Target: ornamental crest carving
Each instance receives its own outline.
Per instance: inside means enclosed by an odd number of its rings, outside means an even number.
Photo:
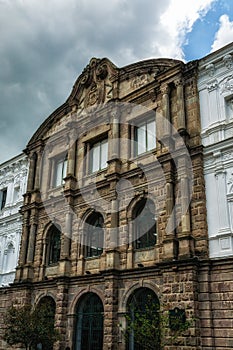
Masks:
[[[221,87],[221,94],[230,93],[228,94],[233,93],[233,76],[231,76],[226,79],[225,80],[222,84]]]
[[[90,62],[77,80],[73,88],[69,101],[70,105],[77,105],[78,109],[88,108],[94,106],[108,102],[113,96],[113,83],[114,77],[117,72],[117,68],[106,58],[102,59],[92,58]]]

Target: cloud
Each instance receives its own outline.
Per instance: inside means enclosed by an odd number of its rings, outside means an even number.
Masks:
[[[151,57],[162,57],[183,58],[182,46],[185,40],[185,34],[192,29],[194,22],[208,10],[214,0],[196,0],[192,1],[180,0],[113,0],[109,1],[89,0],[0,0],[0,104],[1,108],[0,119],[0,162],[16,155],[24,149],[28,141],[41,123],[52,111],[64,102],[70,93],[73,83],[92,57],[109,57],[117,66],[123,66],[136,61]]]
[[[161,18],[161,22],[164,29],[163,30],[167,32],[167,41],[169,41],[169,45],[165,42],[161,44],[160,51],[161,55],[167,55],[167,57],[171,57],[180,59],[184,59],[184,55],[182,50],[182,46],[186,43],[186,34],[191,31],[194,24],[199,18],[203,18],[210,9],[213,4],[216,0],[197,0],[193,1],[181,0],[171,0],[168,8]]]
[[[227,44],[231,43],[233,40],[233,20],[232,23],[229,19],[228,15],[224,14],[219,19],[220,25],[218,31],[216,32],[214,41],[211,47],[211,52],[215,51],[220,48]]]

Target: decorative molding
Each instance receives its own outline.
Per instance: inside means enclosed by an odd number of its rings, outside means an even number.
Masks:
[[[228,188],[228,193],[233,193],[233,172],[232,172],[230,177],[227,182]]]
[[[214,76],[215,72],[215,67],[213,63],[208,64],[205,68],[207,73],[210,77]]]
[[[217,89],[219,85],[218,84],[217,80],[213,80],[215,81],[212,81],[207,84],[207,88],[209,92],[210,92]]]
[[[77,105],[79,109],[81,109],[96,106],[107,102],[113,98],[113,88],[112,77],[117,74],[117,69],[114,64],[107,59],[102,59],[92,58],[76,82],[74,86],[73,90],[69,99],[70,106]]]
[[[227,77],[226,80],[225,78],[221,85],[220,92],[222,94],[229,93],[229,94],[233,93],[233,75],[229,76],[231,77]]]
[[[130,84],[132,89],[137,89],[149,83],[148,75],[144,73],[140,73],[142,74],[138,74],[131,82],[131,84]]]
[[[232,55],[230,54],[228,54],[224,56],[223,59],[224,64],[227,69],[231,69],[232,67]]]

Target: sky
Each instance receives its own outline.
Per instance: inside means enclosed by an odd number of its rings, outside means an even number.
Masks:
[[[94,0],[0,0],[0,164],[22,152],[33,134],[44,120],[67,99],[77,78],[92,57],[107,57],[119,67],[144,59],[164,57],[180,59],[186,62],[191,60],[198,59],[233,41],[233,0]]]

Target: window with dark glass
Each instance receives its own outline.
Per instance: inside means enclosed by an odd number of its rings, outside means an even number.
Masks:
[[[96,212],[92,214],[91,214],[85,224],[85,257],[92,257],[101,255],[103,251],[104,237],[104,229],[103,231],[104,221],[103,217],[100,213]]]
[[[54,177],[53,186],[56,187],[61,186],[63,183],[64,185],[64,178],[66,177],[67,171],[67,155],[62,158],[55,159],[54,170]]]
[[[75,345],[74,349],[79,350],[103,350],[103,314],[104,310],[102,301],[96,294],[92,293],[86,293],[81,300],[78,305],[76,312],[76,334]]]
[[[160,307],[158,298],[154,292],[148,288],[138,288],[129,298],[127,302],[127,315],[128,313],[127,324],[128,333],[127,342],[127,350],[145,350],[150,348],[153,349],[160,349],[160,322],[159,309]],[[146,326],[146,331],[142,328]]]
[[[43,341],[37,344],[36,349],[37,350],[53,350],[53,346],[54,342],[53,337],[51,337],[51,333],[53,328],[54,330],[55,316],[56,308],[56,304],[53,298],[49,296],[46,296],[42,298],[36,306],[40,313],[43,318],[43,322],[46,326],[47,329],[49,333],[47,337],[46,338],[46,334],[43,333],[42,337]]]
[[[5,207],[6,203],[7,193],[7,189],[4,189],[0,191],[0,208],[1,210]]]
[[[90,153],[90,173],[92,173],[103,169],[107,167],[108,153],[108,141],[109,140],[105,139],[104,140],[94,143],[91,148]]]
[[[155,211],[155,207],[153,202],[149,199],[142,199],[136,206],[133,213],[133,234],[134,240],[133,245],[135,249],[145,248],[149,247],[153,247],[156,243],[157,233],[156,228]]]
[[[49,264],[53,264],[57,263],[60,259],[61,243],[61,232],[59,228],[54,225],[50,228],[49,233],[49,258],[48,260]]]
[[[144,121],[135,128],[135,147],[136,155],[138,155],[144,153],[153,149],[156,147],[156,131],[155,120],[146,120],[148,121]]]

